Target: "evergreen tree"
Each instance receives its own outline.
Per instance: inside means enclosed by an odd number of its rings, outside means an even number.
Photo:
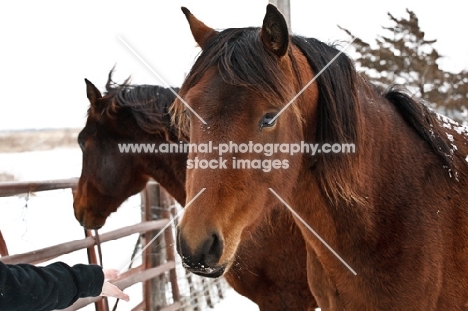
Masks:
[[[379,36],[374,46],[356,37],[352,44],[357,53],[356,66],[359,71],[370,80],[385,87],[396,84],[403,84],[416,96],[422,98],[440,112],[461,122],[468,121],[466,114],[468,106],[468,70],[457,73],[446,72],[439,67],[438,62],[442,57],[433,46],[436,40],[427,40],[425,34],[420,28],[418,18],[414,12],[407,10],[408,18],[399,19],[388,13],[390,19],[393,26],[383,28],[388,36]],[[339,27],[351,37],[355,37],[349,30]]]

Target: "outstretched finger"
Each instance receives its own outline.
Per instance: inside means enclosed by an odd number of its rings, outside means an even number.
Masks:
[[[100,296],[104,296],[117,298],[121,299],[125,301],[129,301],[129,296],[126,294],[116,286],[106,281],[103,286],[102,292],[100,295]]]

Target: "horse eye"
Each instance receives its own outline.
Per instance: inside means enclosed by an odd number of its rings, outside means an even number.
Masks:
[[[85,139],[84,141],[83,136],[83,132],[81,132],[78,134],[77,141],[77,142],[81,150],[84,150]]]
[[[190,119],[190,112],[187,108],[186,110],[185,108],[184,113],[188,119],[189,117]]]
[[[84,150],[85,144],[85,142],[84,141],[79,139],[78,142],[79,146],[81,150]]]
[[[260,131],[262,128],[266,128],[273,127],[276,123],[276,118],[275,120],[276,113],[268,113],[264,115],[260,123]],[[273,118],[274,120],[272,123]]]

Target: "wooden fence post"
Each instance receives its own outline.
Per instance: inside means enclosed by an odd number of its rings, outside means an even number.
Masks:
[[[172,219],[172,209],[175,204],[175,200],[160,186],[160,201],[162,210],[161,215],[163,218]],[[173,234],[172,228],[168,227],[164,233],[166,248],[166,255],[167,261],[176,261],[175,256],[175,240]],[[169,270],[169,275],[174,303],[180,302],[180,293],[177,280],[176,268]]]
[[[95,245],[88,247],[87,250],[88,263],[92,264],[96,264],[103,265],[103,263],[102,262],[98,262],[97,257],[95,246]],[[109,306],[108,302],[107,297],[102,297],[102,299],[96,302],[95,303],[95,310],[98,311],[109,311]],[[91,230],[84,229],[85,237],[93,237],[92,232]]]
[[[165,284],[163,275],[144,282],[144,298],[147,311],[157,311],[167,305]],[[144,221],[156,220],[162,218],[159,211],[160,201],[159,184],[153,181],[147,183],[142,199],[144,207]],[[164,254],[162,251],[161,245],[164,241],[162,234],[156,240],[152,242],[151,246],[146,248],[143,255],[144,264],[147,269],[158,266],[164,263]],[[153,232],[147,232],[144,237],[145,242],[144,245],[151,242],[158,232],[151,231]]]

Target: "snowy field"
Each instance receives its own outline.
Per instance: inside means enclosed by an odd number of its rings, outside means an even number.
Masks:
[[[84,238],[84,231],[73,216],[72,198],[71,189],[34,193],[29,196],[25,195],[10,197],[0,198],[0,228],[4,236],[10,254],[17,254],[61,243]],[[80,176],[81,168],[81,151],[77,148],[19,153],[0,153],[0,173],[7,173],[15,176],[17,181],[26,181],[71,178]],[[130,261],[130,257],[139,235],[133,235],[118,241],[107,242],[102,245],[103,255],[103,265],[108,268],[114,268],[125,271]],[[103,233],[127,225],[139,223],[141,218],[140,197],[137,195],[130,198],[122,205],[117,213],[113,213],[108,219],[105,226],[99,231]],[[209,310],[222,311],[240,310],[247,311],[259,310],[257,306],[249,300],[239,295],[233,290],[229,289],[224,300]],[[135,285],[125,290],[131,297],[129,304],[123,301],[119,302],[118,310],[130,310],[141,298],[141,286]],[[87,262],[86,252],[84,250],[64,255],[52,261],[61,260],[69,264],[82,263]],[[94,310],[93,305],[81,310]],[[111,309],[115,301],[109,298]]]

